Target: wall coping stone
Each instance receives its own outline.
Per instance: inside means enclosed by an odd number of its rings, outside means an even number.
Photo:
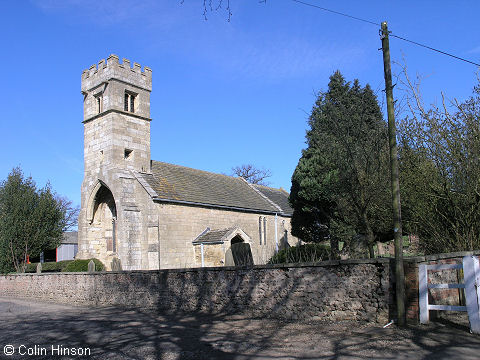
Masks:
[[[187,272],[216,271],[241,271],[252,270],[275,269],[289,269],[315,267],[324,267],[355,264],[379,264],[393,262],[395,258],[385,257],[379,257],[381,258],[367,259],[328,260],[326,261],[303,263],[270,264],[249,266],[242,266],[236,267],[234,266],[187,268],[152,270],[131,270],[88,273],[89,272],[77,272],[71,273],[63,272],[41,273],[33,273],[11,274],[1,276],[37,276],[60,275],[70,276],[73,275],[87,275],[92,276],[103,274],[139,274]],[[423,256],[411,257],[404,257],[404,262],[415,263],[420,263],[446,259],[459,258],[472,255],[476,256],[480,255],[480,250],[447,253]]]
[[[7,274],[1,276],[37,276],[60,275],[70,276],[73,275],[85,275],[92,276],[110,274],[134,274],[171,273],[194,272],[217,271],[245,271],[252,270],[275,269],[280,269],[284,270],[289,269],[315,267],[326,267],[342,265],[359,264],[379,264],[391,262],[391,258],[376,258],[374,259],[359,259],[337,260],[332,260],[317,262],[289,264],[272,264],[248,266],[234,266],[187,268],[171,269],[149,270],[135,270],[113,271],[98,271],[94,273],[82,272],[67,272],[33,273]]]
[[[422,256],[412,257],[404,257],[404,261],[411,262],[419,263],[446,259],[457,258],[461,258],[465,256],[476,256],[480,255],[480,250],[474,250],[472,251],[467,251],[447,253],[438,254]]]

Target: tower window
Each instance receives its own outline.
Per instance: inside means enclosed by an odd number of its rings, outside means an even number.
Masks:
[[[99,115],[102,111],[103,113],[103,95],[104,94],[100,93],[96,95],[95,94],[96,110]]]
[[[130,112],[132,112],[133,114],[134,110],[134,101],[135,97],[132,95],[130,95]]]
[[[135,100],[136,94],[131,93],[126,91],[125,93],[124,100],[124,111],[135,113]]]
[[[129,149],[125,149],[124,152],[124,159],[130,159],[131,155],[133,151],[134,150]]]

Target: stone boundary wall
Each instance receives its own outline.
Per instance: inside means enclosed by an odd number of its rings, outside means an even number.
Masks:
[[[392,301],[390,259],[385,259],[330,261],[315,264],[256,266],[249,268],[200,268],[194,269],[82,273],[61,273],[27,274],[0,276],[0,297],[15,297],[77,305],[134,307],[167,313],[240,314],[256,317],[271,317],[285,319],[317,319],[337,321],[346,319],[388,321]]]
[[[379,258],[371,260],[349,260],[329,261],[312,264],[263,265],[250,268],[240,268],[228,267],[86,273],[55,273],[4,275],[0,276],[0,296],[32,299],[77,305],[134,307],[168,313],[233,314],[243,314],[256,317],[271,317],[285,319],[319,319],[336,321],[345,319],[386,321],[395,317],[393,259]],[[418,290],[418,264],[461,263],[464,256],[480,256],[480,250],[418,257],[404,258],[406,289],[406,310],[408,319],[419,319]],[[458,289],[441,290],[429,289],[430,303],[462,305],[463,291]],[[455,283],[462,279],[456,270],[429,272],[429,280],[433,283]],[[442,312],[431,312],[435,316]]]
[[[412,319],[419,320],[419,301],[418,278],[418,266],[421,264],[461,264],[463,256],[480,256],[480,251],[459,252],[433,255],[418,257],[408,257],[404,258],[405,283],[406,291],[406,308],[407,318]],[[459,305],[464,305],[464,293],[463,289],[429,289],[429,304]],[[458,270],[452,270],[432,271],[428,270],[428,278],[430,283],[454,283],[463,282],[462,273]],[[441,315],[445,311],[430,311],[431,318]]]

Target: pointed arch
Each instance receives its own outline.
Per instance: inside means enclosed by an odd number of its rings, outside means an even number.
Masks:
[[[251,249],[251,239],[243,230],[238,227],[236,227],[226,235],[224,239],[225,243],[230,245],[225,253],[225,259],[224,261],[225,265],[236,266],[250,266],[254,265],[254,262]]]
[[[89,224],[92,224],[94,217],[95,211],[97,210],[99,201],[103,197],[111,195],[111,199],[113,199],[113,204],[110,205],[113,215],[116,219],[116,209],[115,202],[112,191],[110,189],[102,180],[98,180],[96,184],[90,193],[87,204],[86,210],[87,212],[86,217]]]
[[[108,254],[117,253],[117,248],[116,229],[117,213],[115,200],[111,191],[102,181],[98,181],[91,193],[87,205],[87,219],[88,223],[87,232],[89,238],[98,242],[98,256],[102,258]]]

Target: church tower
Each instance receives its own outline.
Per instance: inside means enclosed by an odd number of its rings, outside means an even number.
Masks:
[[[152,72],[147,66],[142,73],[140,64],[134,63],[132,69],[129,60],[123,58],[123,63],[119,64],[118,56],[112,54],[106,61],[102,60],[97,65],[92,65],[89,70],[83,70],[81,90],[84,97],[84,153],[85,175],[96,172],[102,167],[135,170],[141,172],[148,172],[150,165],[150,93],[152,89]]]
[[[79,252],[76,258],[87,258],[92,257],[100,259],[109,269],[120,260],[124,269],[142,268],[141,259],[142,246],[141,209],[136,205],[138,202],[136,174],[150,172],[150,93],[152,89],[152,71],[146,66],[142,72],[140,64],[134,63],[132,68],[129,60],[124,59],[120,65],[118,55],[109,55],[107,61],[103,60],[82,72],[81,85],[84,107],[84,177],[82,185],[81,210],[79,217]]]

